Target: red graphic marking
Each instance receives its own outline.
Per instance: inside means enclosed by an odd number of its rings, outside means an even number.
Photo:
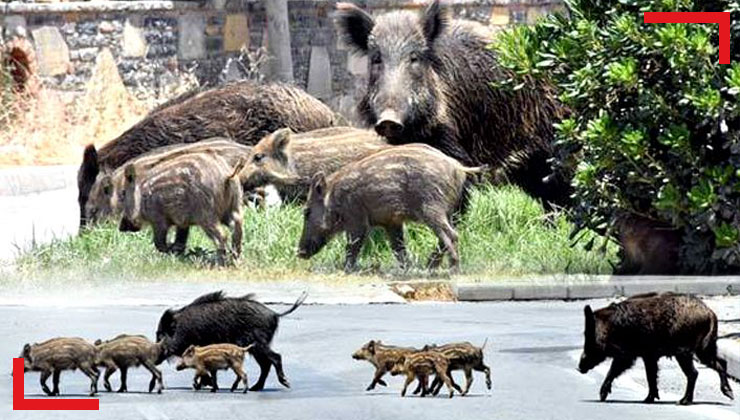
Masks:
[[[99,399],[24,399],[24,358],[13,358],[13,410],[99,410]]]
[[[644,12],[644,23],[715,23],[719,24],[719,64],[730,64],[730,27],[731,21],[729,12]]]

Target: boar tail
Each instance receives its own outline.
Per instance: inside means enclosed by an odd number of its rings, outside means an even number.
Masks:
[[[484,349],[487,343],[488,339],[488,337],[486,337],[481,347],[479,348],[482,350]]]
[[[308,294],[305,290],[298,298],[291,308],[286,311],[282,313],[278,314],[278,317],[282,317],[291,313],[297,309],[297,308],[303,304],[308,295]]]
[[[485,164],[480,166],[474,167],[465,167],[465,166],[461,169],[467,174],[475,174],[488,172],[491,168],[490,165]]]
[[[249,352],[249,350],[255,346],[255,343],[252,343],[244,347],[241,347],[241,350],[245,352]]]
[[[232,173],[229,177],[229,179],[232,179],[238,176],[241,171],[243,170],[246,165],[248,161],[247,158],[243,157],[236,164]]]

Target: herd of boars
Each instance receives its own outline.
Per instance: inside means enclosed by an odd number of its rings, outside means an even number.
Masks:
[[[164,388],[163,374],[156,366],[171,358],[179,358],[176,370],[194,369],[193,388],[197,390],[210,385],[212,393],[218,391],[217,370],[231,369],[237,377],[229,390],[234,391],[243,383],[243,392],[262,390],[271,367],[275,368],[279,383],[288,388],[290,384],[283,370],[282,357],[270,348],[280,318],[295,311],[307,298],[304,292],[286,312],[277,313],[255,300],[251,294],[240,297],[226,297],[221,291],[201,296],[182,308],[166,310],[160,318],[154,343],[142,335],[121,334],[107,341],[98,340],[93,344],[77,337],[62,337],[24,346],[20,357],[24,358],[24,371],[39,371],[42,390],[49,396],[59,395],[59,380],[61,371],[79,369],[90,378],[90,396],[98,392],[99,367],[104,369],[104,388],[111,392],[110,376],[120,369],[120,392],[127,392],[127,372],[130,367],[143,366],[152,374],[148,390],[161,393]],[[608,358],[612,358],[612,364],[600,389],[600,400],[605,401],[611,391],[613,381],[633,365],[637,358],[643,358],[649,390],[645,403],[651,403],[660,398],[657,386],[658,360],[662,357],[674,357],[687,378],[685,394],[678,402],[682,405],[691,405],[698,373],[693,362],[694,357],[719,374],[721,392],[729,398],[733,397],[726,370],[728,363],[717,355],[717,316],[699,298],[667,292],[637,295],[595,311],[587,304],[584,309],[585,323],[585,341],[577,370],[585,374]],[[442,345],[428,344],[421,348],[392,346],[372,339],[351,355],[353,359],[370,362],[376,369],[366,391],[372,391],[377,385],[388,386],[383,379],[386,373],[406,376],[400,396],[405,396],[408,386],[416,380],[418,384],[413,394],[436,396],[445,384],[451,399],[456,391],[465,397],[470,391],[474,371],[483,372],[487,389],[492,389],[491,370],[483,361],[487,338],[480,348],[466,341]],[[249,353],[260,368],[259,380],[249,388],[244,362]],[[452,371],[464,371],[466,382],[464,390],[454,380]],[[53,389],[49,390],[46,381],[53,375]]]

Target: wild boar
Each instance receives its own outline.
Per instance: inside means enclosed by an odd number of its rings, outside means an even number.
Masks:
[[[255,300],[251,294],[240,297],[227,297],[220,291],[201,296],[188,305],[177,310],[168,309],[161,316],[156,333],[157,341],[162,343],[163,349],[160,361],[173,356],[180,356],[191,345],[202,346],[211,344],[228,343],[243,347],[255,343],[250,352],[261,369],[260,378],[249,390],[258,391],[263,389],[270,367],[274,365],[280,383],[286,387],[291,387],[283,370],[281,356],[269,348],[278,325],[280,318],[293,312],[305,301],[307,294],[303,293],[287,311],[280,313],[275,312]]]
[[[422,391],[421,396],[424,397],[427,393],[427,382],[430,375],[435,374],[439,378],[447,385],[449,392],[449,397],[452,398],[456,388],[460,393],[460,388],[452,382],[451,378],[448,374],[449,368],[449,363],[447,359],[438,353],[429,351],[419,351],[401,357],[391,370],[392,375],[406,374],[406,379],[401,393],[401,397],[405,396],[408,386],[417,378],[421,383]]]
[[[95,341],[96,354],[96,366],[104,367],[104,388],[111,393],[112,388],[108,378],[120,368],[121,374],[121,384],[117,392],[128,392],[127,383],[127,372],[130,367],[136,367],[143,365],[152,375],[149,385],[148,392],[152,392],[156,384],[158,393],[161,393],[164,386],[161,372],[155,365],[160,358],[161,350],[161,344],[151,342],[148,338],[142,335],[133,335],[121,334],[110,340],[104,341],[99,339]]]
[[[678,229],[638,216],[621,216],[616,222],[617,232],[616,236],[621,246],[621,261],[615,270],[615,274],[628,275],[634,274],[641,275],[663,275],[678,274],[680,261],[679,252],[682,242],[682,231]]]
[[[412,347],[401,347],[385,345],[379,340],[371,340],[351,355],[354,360],[365,360],[369,362],[376,368],[373,379],[365,391],[373,390],[377,384],[384,386],[388,385],[381,379],[385,374],[391,370],[393,366],[401,360],[404,356],[420,351]],[[423,385],[420,380],[419,388]]]
[[[196,370],[194,384],[199,383],[199,379],[207,375],[210,377],[211,392],[218,391],[217,374],[218,370],[232,369],[237,377],[230,390],[232,392],[236,390],[240,381],[244,383],[244,393],[248,392],[248,386],[247,375],[243,368],[243,364],[245,355],[255,344],[251,344],[245,347],[241,347],[231,344],[214,344],[202,347],[191,345],[185,351],[176,367],[178,371],[188,368],[192,368]],[[199,384],[196,389],[200,388]]]
[[[466,385],[464,390],[461,395],[467,395],[473,382],[472,370],[484,372],[486,379],[486,386],[490,390],[492,386],[492,382],[490,376],[490,368],[485,365],[483,353],[487,339],[480,348],[468,342],[453,343],[440,346],[432,345],[425,346],[422,350],[435,352],[446,358],[449,364],[447,373],[451,376],[452,370],[463,370],[466,378]],[[431,385],[431,392],[436,396],[442,387],[442,381],[438,375]]]
[[[33,371],[41,372],[40,380],[41,388],[47,395],[52,396],[60,395],[59,386],[60,373],[64,370],[73,370],[80,369],[91,381],[89,396],[97,393],[97,381],[100,374],[95,367],[95,361],[96,351],[95,347],[83,339],[75,337],[70,338],[61,337],[48,340],[44,342],[24,345],[21,356],[24,360],[24,372]],[[53,390],[50,391],[46,383],[47,379],[53,374]]]
[[[450,219],[463,205],[470,174],[482,172],[486,167],[468,168],[434,148],[421,144],[410,144],[382,150],[363,159],[347,165],[328,177],[318,174],[314,177],[305,210],[303,230],[299,245],[298,257],[309,258],[315,254],[338,232],[345,231],[347,235],[347,256],[344,269],[350,271],[355,268],[357,257],[372,226],[382,226],[389,235],[394,255],[402,266],[406,266],[406,253],[403,235],[403,224],[406,220],[424,223],[432,229],[439,239],[439,246],[430,258],[428,265],[433,269],[441,263],[443,249],[450,255],[452,269],[456,270],[459,264],[457,249],[458,237]]]
[[[167,234],[170,227],[174,225],[182,231],[194,225],[200,226],[217,247],[217,258],[219,263],[223,264],[226,256],[226,239],[219,227],[219,223],[232,227],[232,239],[231,256],[237,257],[241,254],[242,238],[242,202],[243,192],[237,176],[246,160],[243,160],[234,167],[221,157],[201,152],[174,157],[142,174],[138,174],[136,167],[130,164],[124,169],[125,185],[125,195],[122,218],[119,229],[123,231],[139,231],[145,222],[152,225],[155,248],[161,252],[179,252],[167,244]]]
[[[320,101],[299,88],[288,84],[274,83],[260,84],[250,81],[242,81],[219,87],[189,92],[168,102],[153,110],[142,120],[115,139],[97,150],[93,144],[86,147],[78,174],[78,202],[80,210],[80,228],[87,226],[85,207],[92,186],[101,171],[113,171],[131,159],[156,148],[181,143],[192,143],[215,137],[228,137],[243,145],[254,145],[266,135],[280,128],[288,127],[297,132],[332,126],[341,122],[341,118]]]
[[[491,82],[504,81],[513,76],[512,72],[499,64],[496,52],[490,48],[494,32],[473,21],[449,19],[446,10],[435,0],[419,13],[408,10],[390,12],[374,17],[350,3],[338,3],[335,21],[342,39],[358,53],[368,58],[367,84],[357,105],[357,112],[362,120],[393,144],[421,142],[437,148],[467,166],[488,165],[545,203],[567,204],[570,193],[569,180],[559,172],[554,174],[547,160],[553,155],[554,124],[566,115],[566,109],[557,101],[555,89],[546,82],[530,80],[517,90],[497,86]]]
[[[296,134],[289,128],[280,129],[262,139],[253,149],[246,165],[240,176],[246,188],[258,187],[270,183],[275,184],[285,197],[306,199],[312,177],[317,173],[321,172],[327,175],[332,173],[349,163],[356,161],[385,148],[391,147],[373,131],[348,127],[333,127]]]
[[[694,297],[672,293],[651,293],[634,296],[620,303],[613,304],[594,312],[589,305],[585,305],[585,342],[578,368],[581,373],[586,373],[609,357],[614,359],[600,390],[600,398],[603,402],[611,391],[612,382],[633,365],[636,358],[641,357],[645,365],[649,392],[644,401],[650,403],[659,398],[657,383],[658,375],[658,358],[674,356],[687,378],[686,392],[678,404],[687,405],[692,403],[695,383],[698,373],[693,364],[694,354],[701,362],[719,373],[722,393],[732,400],[733,394],[727,379],[726,361],[717,356],[717,316],[702,301]]]

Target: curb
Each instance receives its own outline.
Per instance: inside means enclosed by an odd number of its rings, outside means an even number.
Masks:
[[[0,196],[17,196],[59,189],[72,188],[77,186],[77,171],[78,167],[73,165],[60,165],[57,166],[21,167],[0,169]]]
[[[476,284],[456,284],[453,288],[458,301],[469,301],[473,302],[515,300],[570,300],[604,298],[619,296],[629,296],[642,293],[670,291],[680,293],[703,295],[740,295],[740,277],[736,276],[716,277],[662,277],[658,278],[634,277],[611,277],[604,281],[597,280],[588,282],[551,281],[547,284],[515,283],[490,285]]]
[[[719,357],[725,359],[727,363],[727,373],[735,379],[740,381],[740,341],[733,339],[720,339],[717,343]]]

